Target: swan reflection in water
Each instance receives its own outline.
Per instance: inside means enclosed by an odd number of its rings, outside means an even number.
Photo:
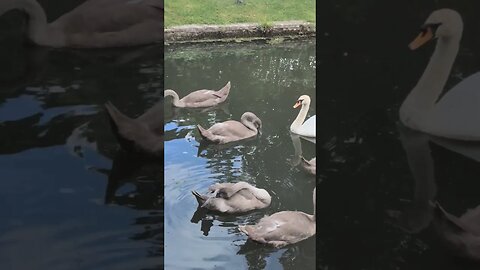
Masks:
[[[204,236],[208,236],[210,229],[213,225],[214,217],[208,215],[208,210],[204,209],[205,208],[198,207],[196,211],[194,213],[190,221],[193,223],[198,224],[198,222],[201,222],[201,226],[200,230],[202,231]]]
[[[307,160],[303,155],[302,144],[301,139],[303,139],[310,142],[314,144],[316,144],[316,138],[308,137],[301,136],[293,133],[290,133],[290,135],[294,149],[294,154],[292,159],[290,162],[291,166],[296,166],[301,165],[302,169],[306,172],[313,175],[316,175],[316,157],[311,158],[313,159]],[[310,144],[307,145],[311,146]]]
[[[208,158],[212,157],[220,151],[228,149],[233,149],[232,151],[238,152],[245,148],[248,149],[253,147],[254,148],[259,144],[257,137],[250,138],[244,139],[240,141],[227,143],[228,144],[216,144],[208,142],[209,141],[201,140],[198,145],[197,157],[203,157]]]
[[[412,200],[403,212],[390,211],[390,215],[396,219],[396,223],[400,228],[409,233],[418,233],[431,225],[436,233],[437,236],[447,250],[455,257],[465,258],[469,260],[480,261],[480,205],[467,211],[459,217],[447,212],[448,207],[442,206],[438,199],[436,199],[437,189],[437,185],[435,179],[435,172],[434,161],[431,153],[430,144],[432,137],[427,134],[409,129],[399,123],[398,128],[400,135],[400,139],[407,156],[409,166],[415,182],[414,195]],[[459,183],[462,179],[455,179]]]
[[[264,215],[264,211],[257,211],[259,210],[251,211],[246,213],[233,215],[234,214],[226,214],[217,212],[213,212],[201,207],[197,207],[196,211],[194,212],[190,221],[191,223],[198,224],[200,221],[200,229],[204,236],[208,236],[213,223],[217,220],[223,224],[222,226],[230,227],[232,234],[239,234],[236,228],[238,223],[250,222],[259,219]]]
[[[108,175],[108,182],[105,194],[105,204],[111,204],[113,203],[121,205],[136,205],[137,208],[146,209],[159,209],[160,205],[163,200],[163,190],[162,185],[164,170],[163,165],[163,161],[159,158],[146,157],[125,152],[121,149],[115,156],[113,160],[111,169]],[[134,185],[136,189],[120,195],[116,192],[129,183]]]
[[[241,244],[237,253],[239,255],[244,255],[250,267],[254,269],[264,269],[267,263],[271,269],[307,269],[312,266],[306,265],[302,265],[302,262],[314,261],[316,257],[316,251],[315,245],[316,237],[311,237],[296,244],[287,246],[279,249],[283,251],[278,259],[278,262],[269,259],[272,253],[278,252],[278,248],[268,245],[261,244],[249,239]]]
[[[430,135],[407,128],[402,124],[397,122],[397,128],[400,135],[400,140],[406,154],[409,167],[415,182],[413,199],[402,213],[393,211],[389,213],[397,219],[397,225],[406,232],[413,233],[417,233],[429,226],[432,219],[432,209],[431,202],[435,200],[437,189],[434,173],[434,164],[429,143],[430,141]]]

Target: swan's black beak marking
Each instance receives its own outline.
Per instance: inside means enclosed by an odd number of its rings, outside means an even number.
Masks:
[[[437,31],[438,27],[443,23],[429,23],[422,25],[420,28],[420,29],[422,33],[426,33],[428,30],[429,27],[430,29],[431,30],[433,34]]]
[[[294,104],[293,108],[296,108],[302,105],[303,100],[299,99],[300,100],[296,100],[298,101]]]
[[[421,26],[419,35],[409,44],[409,49],[414,50],[420,47],[432,39],[435,38],[435,34],[438,28],[441,24],[442,23],[428,23],[430,24],[425,24]]]

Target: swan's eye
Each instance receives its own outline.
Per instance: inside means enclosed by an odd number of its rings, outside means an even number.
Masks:
[[[440,23],[432,23],[430,26],[432,30],[433,33],[435,33],[440,25],[442,24]]]
[[[442,23],[427,23],[429,24],[424,24],[420,29],[420,30],[423,37],[428,31],[430,28],[430,31],[434,34],[438,28],[441,24]]]
[[[428,30],[429,29],[425,27],[424,29],[423,27],[419,30],[421,31],[421,35],[424,36],[427,34]]]

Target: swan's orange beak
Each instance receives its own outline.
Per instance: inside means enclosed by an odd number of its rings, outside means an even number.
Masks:
[[[409,48],[412,50],[414,50],[420,47],[426,43],[433,38],[433,34],[432,29],[431,27],[427,27],[425,31],[423,31],[409,44]]]
[[[297,100],[293,107],[294,108],[296,108],[302,105],[302,101],[301,100]]]

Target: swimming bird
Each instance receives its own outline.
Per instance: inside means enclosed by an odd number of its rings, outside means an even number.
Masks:
[[[225,101],[229,94],[231,85],[230,80],[224,87],[217,91],[204,89],[192,92],[181,99],[180,99],[178,95],[174,90],[168,89],[164,91],[164,97],[171,96],[173,97],[173,106],[177,107],[186,108],[195,108],[210,107],[215,106]]]
[[[307,160],[303,157],[301,157],[301,163],[304,170],[308,173],[314,175],[316,175],[316,157],[311,159],[312,160]]]
[[[133,119],[120,112],[111,102],[107,102],[105,105],[111,124],[111,128],[122,148],[128,152],[131,152],[150,155],[154,156],[163,157],[163,100],[156,104],[139,117]]]
[[[308,137],[316,137],[316,115],[314,115],[305,121],[310,105],[311,101],[310,97],[307,95],[301,95],[298,99],[293,108],[301,107],[300,111],[293,123],[291,124],[290,129],[291,132],[300,135]]]
[[[447,247],[457,256],[474,260],[480,261],[480,205],[473,209],[469,210],[459,218],[445,211],[437,201],[435,205],[433,225],[436,230],[442,238]]]
[[[199,207],[213,211],[232,214],[244,213],[252,210],[265,208],[271,204],[271,197],[268,192],[264,189],[257,188],[246,182],[238,182],[236,183],[217,183],[209,187],[209,193],[205,195],[202,195],[195,191],[191,191],[199,204]]]
[[[252,112],[245,112],[241,117],[240,121],[230,120],[221,123],[217,123],[212,126],[207,130],[199,125],[197,127],[202,137],[206,140],[213,143],[220,144],[224,144],[254,137],[261,132],[262,124],[261,120]]]
[[[440,9],[432,12],[423,25],[420,34],[409,45],[410,49],[414,50],[433,39],[437,40],[434,52],[423,74],[400,107],[399,116],[402,123],[410,128],[440,137],[466,141],[480,141],[480,123],[478,119],[480,112],[480,72],[475,73],[462,81],[440,97],[450,73],[453,64],[459,49],[463,30],[463,22],[459,13],[450,9]]]
[[[252,225],[248,225],[238,226],[239,230],[247,235],[252,240],[266,244],[270,244],[277,248],[296,243],[315,235],[316,231],[316,216],[315,214],[316,188],[313,189],[313,202],[314,210],[313,215],[298,211],[284,211],[275,213],[270,216],[266,216],[259,220],[258,224]]]
[[[148,44],[163,41],[163,18],[164,6],[162,0],[88,0],[71,11],[66,13],[53,22],[48,23],[46,13],[36,0],[1,0],[0,5],[0,16],[9,10],[18,9],[28,14],[28,39],[36,45],[52,47],[95,48],[122,47]]]

